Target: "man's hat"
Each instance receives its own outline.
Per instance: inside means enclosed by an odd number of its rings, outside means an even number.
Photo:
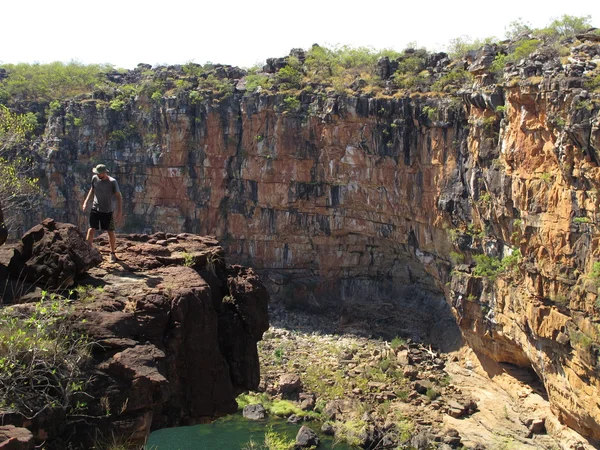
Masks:
[[[109,171],[105,164],[98,164],[97,166],[92,169],[93,173],[98,174],[105,173],[109,173]]]

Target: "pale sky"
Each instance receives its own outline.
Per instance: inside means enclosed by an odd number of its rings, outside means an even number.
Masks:
[[[493,36],[504,38],[505,27],[519,17],[536,29],[565,14],[575,16],[592,15],[591,23],[600,28],[600,3],[596,0],[547,1],[515,0],[448,0],[444,1],[368,0],[359,1],[320,0],[280,1],[270,0],[195,0],[4,0],[2,7],[0,63],[69,61],[76,60],[85,63],[110,63],[117,67],[132,68],[141,62],[152,64],[181,64],[191,61],[202,64],[209,62],[250,67],[271,57],[286,56],[291,48],[310,48],[311,44],[365,46],[377,49],[391,48],[401,52],[410,41],[432,50],[443,50],[450,39],[463,35],[478,38]]]

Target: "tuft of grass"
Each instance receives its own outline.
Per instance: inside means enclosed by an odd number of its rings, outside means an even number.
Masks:
[[[434,400],[440,396],[440,395],[436,390],[432,388],[428,388],[425,394],[429,400],[433,401]]]
[[[194,256],[186,251],[185,250],[182,254],[182,255],[184,259],[184,266],[187,267],[193,267],[195,263],[195,259]]]
[[[368,424],[366,421],[358,419],[352,419],[345,421],[339,421],[334,423],[335,437],[335,444],[338,444],[345,441],[349,446],[360,447],[364,443]]]
[[[395,351],[399,350],[398,349],[406,344],[406,342],[404,339],[397,336],[393,338],[390,344],[391,348]]]

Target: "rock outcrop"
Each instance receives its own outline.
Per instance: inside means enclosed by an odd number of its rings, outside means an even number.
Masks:
[[[260,271],[272,296],[289,304],[343,312],[368,305],[377,310],[394,303],[406,321],[395,329],[409,333],[411,323],[428,319],[428,331],[419,337],[444,343],[440,330],[453,312],[469,345],[494,360],[533,368],[543,382],[556,412],[565,423],[599,440],[600,407],[596,401],[600,386],[597,368],[600,337],[597,327],[598,238],[600,121],[598,96],[584,88],[597,64],[598,42],[584,36],[565,58],[547,48],[504,68],[504,79],[495,84],[491,68],[496,56],[510,49],[504,45],[487,46],[465,63],[475,78],[472,87],[456,96],[387,96],[319,94],[308,89],[296,96],[297,106],[286,108],[285,93],[245,92],[238,79],[243,73],[222,67],[216,76],[238,88],[230,96],[173,89],[159,100],[142,93],[117,109],[98,97],[64,102],[62,112],[49,120],[43,145],[51,214],[84,225],[78,209],[89,183],[89,169],[96,160],[106,162],[122,185],[128,230],[151,232],[157,229],[219,235],[229,254]],[[164,78],[183,76],[174,68],[163,68],[159,74]],[[267,71],[276,71],[285,61],[271,60]],[[382,75],[392,70],[382,61]],[[81,118],[79,126],[68,117]]]
[[[100,263],[102,259],[98,251],[90,247],[77,227],[71,224],[57,223],[52,219],[46,219],[40,224],[31,229],[22,237],[21,241],[15,248],[14,254],[8,266],[8,270],[13,277],[26,279],[46,287],[65,289],[74,284],[77,276],[83,274]]]
[[[214,238],[191,235],[159,234],[118,236],[118,263],[108,263],[109,242],[102,238],[96,241],[105,258],[99,266],[88,270],[86,276],[79,276],[72,312],[64,320],[72,321],[74,329],[86,336],[92,344],[92,361],[88,364],[85,403],[76,410],[42,412],[29,422],[16,414],[4,414],[3,421],[30,428],[38,441],[46,438],[55,443],[68,436],[70,445],[89,447],[89,440],[113,435],[128,437],[130,442],[143,442],[151,429],[202,422],[237,410],[235,398],[240,392],[256,388],[259,381],[259,367],[256,344],[268,326],[267,304],[269,295],[252,269],[226,265],[223,250]],[[43,229],[50,241],[58,241],[63,235],[62,230],[71,228],[62,224],[47,222],[29,233],[33,235]],[[57,274],[63,273],[61,267],[52,266]],[[21,304],[21,311],[27,311],[28,304]]]

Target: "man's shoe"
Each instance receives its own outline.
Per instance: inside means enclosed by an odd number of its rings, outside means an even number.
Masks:
[[[116,263],[118,260],[115,253],[113,252],[111,252],[110,256],[110,260],[112,263]]]

